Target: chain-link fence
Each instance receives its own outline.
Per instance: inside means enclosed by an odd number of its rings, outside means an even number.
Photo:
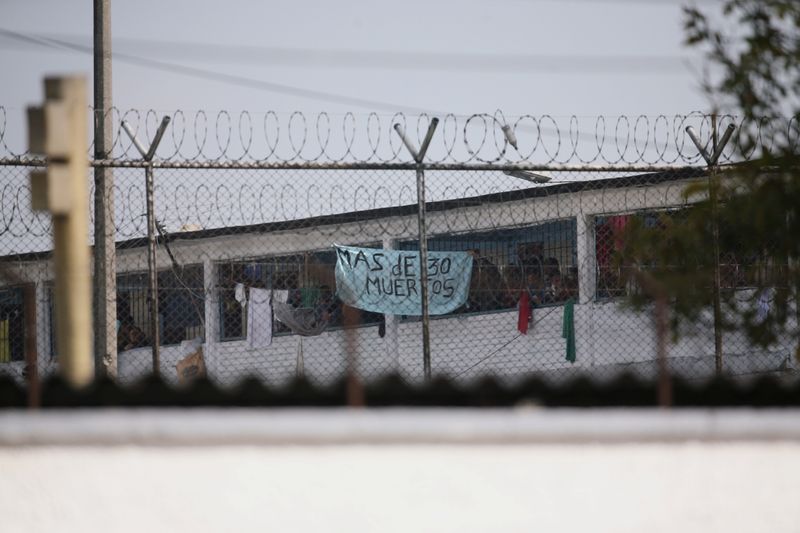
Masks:
[[[277,115],[264,116],[267,154],[256,154],[239,118],[239,148],[231,148],[230,132],[220,140],[218,115],[215,148],[208,148],[194,129],[195,150],[185,148],[188,128],[176,126],[162,159],[152,163],[155,186],[156,292],[150,292],[144,162],[133,159],[123,135],[117,140],[118,158],[92,163],[113,170],[116,253],[116,336],[118,380],[128,384],[153,371],[155,360],[164,379],[179,382],[179,366],[190,354],[200,354],[210,379],[229,386],[251,375],[276,386],[301,375],[318,384],[332,383],[351,369],[368,382],[393,373],[412,383],[424,380],[424,325],[429,329],[430,373],[465,382],[489,375],[511,382],[533,375],[556,381],[580,375],[603,381],[630,371],[646,379],[656,379],[659,342],[652,304],[627,305],[637,287],[622,256],[626,229],[632,224],[655,228],[691,209],[683,193],[687,185],[707,179],[706,167],[697,166],[698,154],[678,134],[689,119],[702,131],[708,117],[630,121],[624,134],[616,121],[611,148],[602,145],[597,129],[588,141],[576,122],[521,118],[507,123],[497,115],[446,119],[427,163],[416,165],[381,116],[364,117],[363,132],[355,127],[330,143],[322,138],[317,117],[316,148],[308,146],[309,127],[296,134],[301,115],[287,117],[289,134],[271,142],[269,134],[280,131]],[[2,161],[0,332],[0,372],[21,377],[33,359],[43,377],[57,368],[49,215],[30,211],[29,171],[40,163],[5,149],[11,155]],[[797,319],[790,317],[789,332],[763,346],[753,344],[740,328],[728,327],[716,337],[713,310],[710,306],[696,322],[673,327],[666,350],[671,373],[695,380],[713,377],[721,353],[723,373],[740,376],[792,371]],[[758,258],[738,256],[730,238],[722,238],[720,289],[754,305],[758,312],[771,313],[769,293],[760,281]],[[430,320],[406,304],[420,293],[420,220],[427,232]],[[419,170],[425,178],[425,215],[419,217],[417,180]],[[346,259],[362,277],[350,287],[342,273]],[[463,293],[464,297],[443,312],[434,302]],[[365,256],[345,256],[335,245],[363,248]],[[451,262],[468,256],[471,268],[457,272]],[[483,130],[479,142],[470,139],[477,122]],[[548,127],[559,131],[556,144],[547,139]],[[154,357],[154,327],[160,342]]]

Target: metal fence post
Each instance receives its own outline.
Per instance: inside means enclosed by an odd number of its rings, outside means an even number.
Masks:
[[[154,182],[152,161],[157,148],[170,121],[170,117],[165,115],[150,146],[146,151],[136,137],[135,133],[124,120],[122,126],[147,164],[145,168],[146,176],[146,207],[147,229],[148,255],[148,306],[150,313],[150,320],[153,374],[157,377],[160,373],[160,342],[159,319],[158,290],[156,252],[156,226],[154,202]]]
[[[418,211],[418,237],[420,260],[421,303],[423,348],[423,368],[425,381],[429,381],[432,375],[431,366],[430,341],[430,321],[428,291],[428,274],[427,270],[428,260],[427,235],[426,226],[424,158],[438,123],[438,118],[433,118],[418,152],[405,134],[399,123],[393,126],[416,162],[416,180]]]
[[[424,376],[426,381],[431,380],[430,330],[429,326],[430,322],[428,292],[428,274],[427,270],[428,258],[425,203],[425,181],[423,164],[418,162],[416,170],[416,182],[418,206],[418,239],[420,259],[420,274],[422,310],[423,362]]]
[[[153,374],[157,376],[160,374],[160,342],[158,289],[156,255],[154,196],[153,169],[151,163],[146,166],[146,207],[148,254],[147,258],[148,268],[148,306],[150,313],[150,320]]]
[[[731,123],[728,127],[721,140],[717,143],[717,124],[716,115],[712,115],[712,154],[708,153],[691,126],[686,127],[686,131],[707,164],[709,173],[709,193],[712,211],[712,231],[714,262],[713,307],[715,358],[715,371],[718,376],[722,374],[723,370],[722,336],[721,297],[721,278],[719,232],[718,209],[718,190],[719,186],[718,167],[718,161],[735,128]]]
[[[401,373],[401,362],[398,337],[399,321],[399,316],[392,314],[384,314],[385,328],[385,337],[388,341],[388,351],[392,359],[394,372]],[[397,240],[388,236],[384,236],[382,244],[384,250],[393,250],[397,248]]]

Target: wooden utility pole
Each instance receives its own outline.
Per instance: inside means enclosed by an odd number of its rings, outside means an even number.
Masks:
[[[91,383],[94,373],[91,346],[91,302],[90,255],[88,240],[87,142],[88,134],[86,80],[80,76],[45,79],[45,103],[43,107],[28,109],[30,153],[47,155],[47,171],[31,171],[32,209],[49,211],[52,216],[54,244],[56,339],[60,370],[67,381],[74,387],[82,387]]]
[[[117,376],[116,311],[116,269],[113,178],[113,168],[101,166],[94,169],[94,279],[94,352],[95,370],[99,375],[103,373],[112,378]],[[112,101],[110,0],[94,0],[94,159],[99,160],[111,159],[113,140]]]

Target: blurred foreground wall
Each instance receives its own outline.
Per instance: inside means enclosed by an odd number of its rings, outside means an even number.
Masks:
[[[800,519],[800,412],[791,410],[683,411],[396,410],[168,411],[49,412],[34,414],[8,411],[0,415],[0,508],[3,531],[131,531],[291,531],[295,532],[410,531],[460,531],[727,532],[746,531],[797,532]]]

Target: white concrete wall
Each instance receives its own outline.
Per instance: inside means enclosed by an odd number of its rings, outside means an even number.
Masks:
[[[289,411],[222,410],[0,413],[0,513],[4,533],[165,532],[393,532],[426,531],[466,533],[551,531],[613,533],[797,532],[800,521],[800,444],[796,411],[669,411],[657,410],[612,411],[460,410],[363,410]]]
[[[592,302],[575,306],[576,363],[567,362],[562,329],[563,305],[534,309],[534,324],[526,335],[518,334],[516,311],[439,318],[431,321],[432,370],[435,375],[467,381],[490,374],[511,383],[535,372],[553,381],[583,373],[598,379],[610,379],[626,371],[650,379],[655,378],[655,334],[650,315],[623,308],[616,302]],[[306,377],[316,384],[330,384],[343,376],[346,370],[347,342],[355,348],[359,374],[369,381],[391,373],[400,373],[408,382],[419,383],[423,377],[420,321],[399,321],[395,341],[389,328],[384,338],[378,337],[378,326],[367,326],[348,331],[338,330],[328,331],[317,337],[303,338],[303,369]],[[205,344],[208,375],[219,384],[234,385],[248,376],[254,376],[273,386],[285,385],[298,374],[298,335],[280,335],[273,338],[273,344],[267,348],[249,349],[245,340]],[[777,371],[791,361],[792,346],[789,341],[764,349],[750,345],[741,334],[726,334],[725,339],[725,370],[731,375],[760,374]],[[711,378],[714,374],[714,354],[713,335],[711,328],[696,328],[667,347],[675,375],[691,379]],[[150,348],[139,348],[120,354],[120,377],[129,383],[147,374],[152,366]],[[177,380],[175,363],[192,349],[175,346],[161,348],[162,375],[171,380]]]

